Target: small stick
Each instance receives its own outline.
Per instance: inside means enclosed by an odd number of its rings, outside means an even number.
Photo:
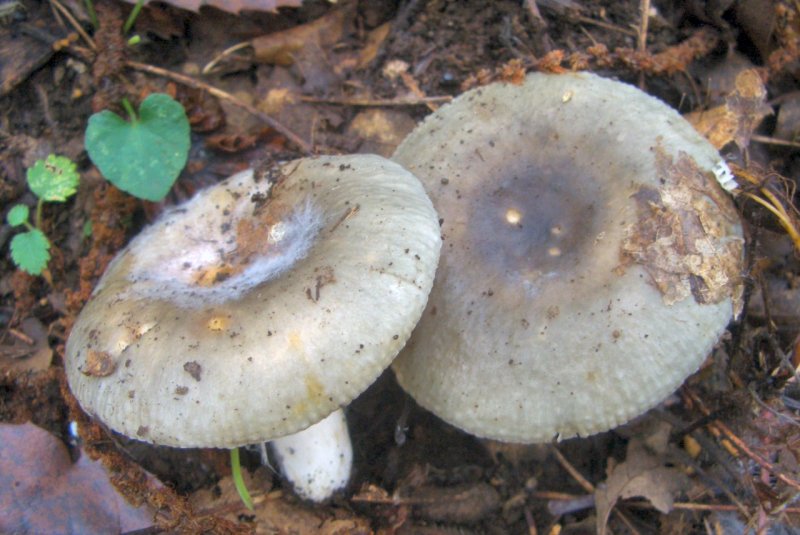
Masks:
[[[588,17],[581,15],[576,17],[578,21],[582,23],[596,26],[612,31],[632,36],[638,36],[637,32],[617,25],[600,20]]]
[[[784,146],[796,148],[800,148],[800,142],[785,140],[777,138],[767,136],[757,135],[751,135],[751,141],[755,141],[761,143],[774,145],[779,146]]]
[[[69,11],[61,4],[56,0],[51,0],[51,3],[62,16],[64,16],[73,28],[81,37],[93,51],[97,51],[96,45],[92,38],[84,31],[82,27]]]
[[[587,493],[595,493],[595,486],[585,478],[563,455],[556,447],[552,447],[552,451],[561,465],[576,481]]]
[[[262,120],[269,126],[284,136],[301,149],[307,155],[314,154],[311,145],[280,122],[253,106],[243,102],[231,94],[194,78],[158,67],[146,64],[128,60],[125,65],[133,69],[164,77],[193,88],[202,90],[247,111]]]
[[[650,0],[640,0],[640,24],[638,30],[638,35],[637,50],[643,55],[647,53],[647,37],[649,22]],[[644,70],[639,75],[639,88],[644,90],[645,83]]]
[[[446,103],[452,101],[452,96],[439,96],[421,97],[410,99],[374,99],[346,98],[321,98],[310,96],[300,96],[299,100],[303,102],[325,104],[360,107],[385,107],[426,105],[429,103]]]
[[[765,459],[755,452],[746,444],[725,424],[718,419],[708,424],[721,432],[740,451],[762,467],[761,468],[775,475],[776,478],[795,489],[800,490],[800,483],[789,477],[777,469],[772,463]],[[703,414],[707,416],[711,414],[710,410],[706,408],[701,399],[694,392],[687,388],[683,390],[685,396],[693,403],[694,403]]]
[[[649,22],[650,0],[640,0],[640,25],[638,31],[638,41],[637,48],[640,53],[645,53],[647,48],[647,38]]]

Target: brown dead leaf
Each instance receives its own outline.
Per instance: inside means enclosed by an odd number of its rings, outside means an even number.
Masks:
[[[618,500],[633,497],[642,497],[650,501],[655,508],[666,514],[672,509],[675,495],[688,487],[689,482],[687,476],[676,468],[666,467],[660,452],[664,451],[667,434],[658,433],[645,439],[633,438],[629,444],[625,461],[617,465],[609,464],[608,476],[604,485],[598,487],[595,493],[595,504],[597,515],[597,534],[605,535],[609,515]]]
[[[775,6],[773,0],[738,0],[733,8],[736,20],[758,50],[761,58],[767,58],[774,47],[774,41],[773,37],[777,20]]]
[[[110,484],[108,475],[99,462],[89,460],[84,454],[74,465],[64,445],[52,435],[31,423],[19,425],[0,424],[0,526],[1,533],[120,533],[151,527],[154,514],[145,507],[136,508],[127,503]]]
[[[709,110],[689,113],[684,117],[719,150],[729,143],[734,141],[741,151],[746,148],[754,131],[760,124],[764,117],[772,113],[772,108],[766,104],[767,93],[763,83],[756,69],[747,69],[740,72],[736,77],[734,89],[726,96],[725,103]]]
[[[253,515],[254,532],[258,534],[265,533],[291,533],[301,535],[324,535],[367,534],[371,533],[368,521],[345,510],[335,507],[322,508],[303,505],[285,498],[280,490],[267,493],[271,487],[267,470],[263,468],[256,471],[253,476],[244,470],[243,476],[254,503]],[[226,512],[223,516],[233,521],[237,520],[241,513],[246,512],[230,476],[222,479],[213,490],[201,490],[193,494],[190,500],[195,511],[203,511]]]
[[[795,92],[785,94],[781,103],[773,136],[777,138],[789,141],[797,141],[800,137],[800,92]]]
[[[268,90],[268,91],[264,99],[259,102],[257,108],[270,115],[277,115],[287,104],[294,104],[297,100],[295,95],[289,88],[276,88]]]
[[[359,148],[359,152],[366,153],[373,153],[389,157],[404,138],[415,127],[415,122],[411,116],[401,111],[380,109],[376,108],[362,111],[355,116],[348,127],[348,136],[363,140]]]
[[[242,152],[255,146],[259,136],[248,134],[221,134],[219,135],[208,136],[205,140],[205,143],[208,148],[228,153],[235,153]]]
[[[345,24],[351,11],[344,9],[335,9],[329,13],[309,23],[286,30],[254,38],[250,42],[254,52],[254,59],[258,62],[267,64],[287,66],[294,63],[297,55],[307,49],[325,49],[334,45],[343,36]]]
[[[17,372],[28,371],[40,371],[49,367],[52,359],[52,350],[49,346],[47,338],[47,331],[44,325],[36,318],[30,317],[22,321],[19,330],[9,331],[0,344],[0,369]]]
[[[163,0],[165,3],[170,4],[179,8],[197,12],[204,6],[214,7],[221,10],[236,14],[245,11],[277,12],[278,9],[284,7],[300,7],[302,0]],[[125,0],[135,5],[136,0]]]
[[[369,65],[377,56],[382,45],[389,33],[391,28],[391,23],[387,22],[369,32],[364,48],[360,51],[357,62],[357,68],[362,69]]]
[[[414,516],[430,521],[463,524],[473,524],[479,522],[493,512],[500,508],[501,502],[499,494],[491,485],[481,482],[445,487],[427,485],[415,488],[406,496],[401,497],[398,502],[413,505]]]
[[[224,112],[218,100],[204,91],[184,86],[177,86],[175,98],[182,104],[186,112],[192,131],[196,132],[205,133],[211,132],[225,126],[226,120]]]

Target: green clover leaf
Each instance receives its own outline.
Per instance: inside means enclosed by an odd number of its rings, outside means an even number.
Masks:
[[[17,266],[32,275],[40,275],[50,258],[49,250],[51,245],[44,233],[38,229],[33,229],[26,232],[18,234],[12,239],[10,246],[12,259]]]
[[[6,218],[8,223],[13,227],[24,225],[29,219],[29,209],[27,205],[17,204],[8,212]]]
[[[49,202],[63,202],[77,191],[79,180],[79,175],[76,164],[66,157],[49,154],[45,160],[39,160],[27,170],[27,181],[30,189],[39,199]]]
[[[141,104],[138,117],[128,122],[113,112],[105,110],[91,116],[85,136],[85,145],[90,158],[108,180],[117,187],[137,197],[152,201],[160,201],[165,197],[186,163],[190,146],[189,123],[182,106],[166,94],[155,93],[147,97]]]

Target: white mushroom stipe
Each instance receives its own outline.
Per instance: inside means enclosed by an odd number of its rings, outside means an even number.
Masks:
[[[352,466],[353,453],[345,416],[343,410],[337,410],[321,421],[300,432],[270,441],[270,448],[281,472],[292,484],[296,494],[303,498],[318,502],[327,499],[335,492],[345,487],[348,482]]]

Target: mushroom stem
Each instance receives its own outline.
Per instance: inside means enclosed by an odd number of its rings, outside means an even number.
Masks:
[[[352,463],[353,453],[345,416],[341,409],[335,411],[323,420],[300,432],[273,440],[270,444],[273,453],[283,475],[293,486],[297,494],[303,498],[318,502],[328,499],[335,491],[344,487],[349,479]]]

